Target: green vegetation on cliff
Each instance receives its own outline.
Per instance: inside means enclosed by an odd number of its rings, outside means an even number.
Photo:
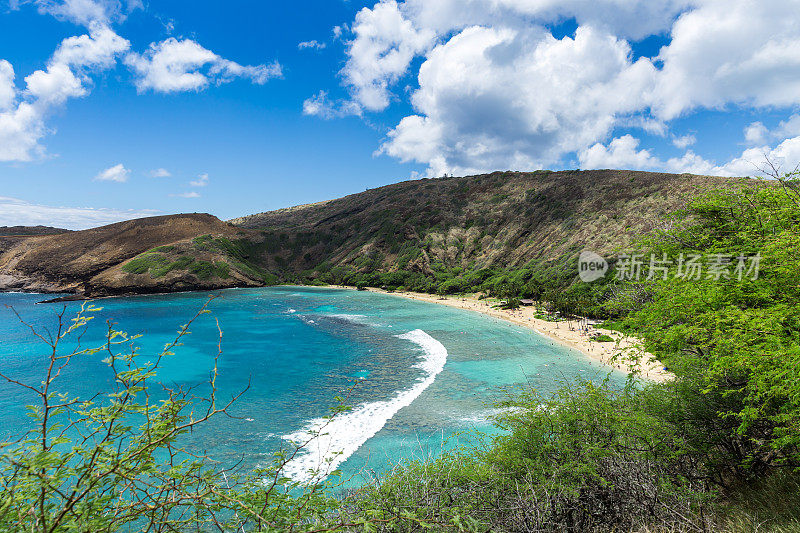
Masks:
[[[497,172],[485,175],[409,181],[377,188],[335,200],[249,216],[226,223],[204,213],[153,217],[58,235],[0,238],[0,288],[102,295],[268,285],[278,282],[335,283],[449,293],[480,290],[495,293],[499,287],[519,287],[519,292],[530,297],[553,295],[574,279],[574,256],[585,247],[605,254],[626,247],[685,204],[687,198],[706,190],[733,186],[742,180],[699,176],[606,170],[578,171]],[[193,272],[190,265],[203,262],[229,265],[230,277],[206,267]]]
[[[727,190],[749,180],[641,172],[605,170],[519,173],[499,172],[486,175],[403,182],[326,202],[254,215],[231,221],[238,226],[259,231],[263,239],[256,261],[288,282],[342,285],[447,294],[482,292],[505,299],[508,295],[545,300],[559,310],[609,317],[608,310],[599,308],[596,303],[608,297],[608,287],[597,285],[576,285],[578,253],[585,248],[608,255],[621,251],[685,206],[688,198],[712,190]]]
[[[258,249],[258,245],[248,240],[233,240],[223,237],[217,237],[207,234],[193,238],[190,243],[180,243],[156,247],[133,258],[122,265],[121,270],[127,273],[139,275],[148,274],[151,279],[163,278],[174,271],[193,276],[200,281],[213,280],[230,280],[232,270],[261,281],[266,285],[275,284],[278,278],[253,263],[253,259]]]
[[[158,250],[163,250],[164,246],[145,253],[138,256],[124,264],[122,268],[125,272],[136,274],[140,274],[149,273],[152,278],[158,278],[164,276],[173,270],[187,270],[189,266],[196,262],[192,257],[181,257],[175,261],[170,261],[165,255],[155,252]]]
[[[259,233],[234,227],[210,215],[195,213],[152,217],[122,222],[92,229],[59,234],[28,237],[0,237],[0,290],[14,289],[41,292],[63,292],[95,297],[113,295],[260,286],[273,283],[276,278],[256,262],[243,255],[247,250],[237,249],[237,243],[245,243],[245,247],[259,243]],[[208,236],[214,246],[193,243],[198,236]]]
[[[520,279],[532,273],[546,282],[568,256],[586,248],[605,254],[632,244],[636,238],[653,230],[661,219],[684,206],[687,198],[706,190],[733,186],[741,180],[699,176],[611,170],[594,171],[498,172],[484,175],[408,181],[374,189],[335,200],[244,217],[230,222],[240,227],[260,232],[264,251],[258,262],[287,280],[336,281],[349,278],[353,281],[406,288],[438,290],[441,283],[455,277],[453,284],[442,289],[448,292],[459,292],[458,284],[473,286],[488,274],[520,270]]]

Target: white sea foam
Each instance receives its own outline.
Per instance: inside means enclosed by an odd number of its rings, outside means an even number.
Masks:
[[[322,319],[333,320],[341,322],[345,322],[359,326],[364,326],[381,327],[380,323],[374,321],[368,316],[357,314],[333,313],[328,313],[319,315],[313,314],[310,316],[317,316]],[[308,319],[307,315],[298,315],[300,318],[308,323],[314,323],[314,321]]]
[[[371,324],[365,315],[355,314],[346,314],[341,313],[337,314],[327,314],[323,315],[327,318],[337,319],[355,324],[364,325],[371,325]]]
[[[291,308],[290,307],[287,311],[288,314],[293,314],[297,312],[295,309]]]
[[[514,407],[504,407],[502,408],[487,408],[481,411],[471,413],[471,414],[455,416],[455,419],[461,422],[471,424],[483,424],[491,422],[496,417],[502,414],[518,412],[523,412],[523,409]]]
[[[437,375],[443,370],[448,354],[446,348],[438,341],[422,330],[418,329],[396,337],[415,343],[425,352],[413,367],[421,369],[424,373],[410,388],[399,392],[390,400],[372,402],[361,405],[348,412],[337,415],[332,419],[315,419],[300,431],[284,436],[285,440],[302,444],[309,440],[314,433],[320,433],[291,462],[286,465],[285,474],[294,480],[306,483],[320,481],[343,462],[379,431],[397,412],[411,404],[419,395],[433,383]]]
[[[483,410],[464,415],[459,415],[454,418],[460,422],[470,424],[484,424],[488,422],[495,416],[501,413],[503,409],[493,408],[488,408]]]

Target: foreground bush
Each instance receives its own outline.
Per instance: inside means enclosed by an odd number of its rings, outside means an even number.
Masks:
[[[542,397],[528,391],[505,405],[507,412],[497,421],[507,432],[481,447],[456,450],[428,463],[415,463],[400,469],[373,486],[365,489],[356,497],[352,510],[358,514],[377,512],[382,518],[405,514],[424,518],[434,524],[462,524],[477,531],[631,531],[647,526],[675,528],[693,525],[706,507],[709,494],[704,483],[682,474],[693,467],[686,460],[686,451],[662,421],[643,404],[650,397],[643,397],[633,388],[615,392],[606,387],[585,383],[575,388],[566,387],[553,397]]]
[[[800,468],[800,184],[790,175],[781,180],[724,192],[713,192],[693,200],[674,229],[656,236],[649,244],[658,256],[680,257],[727,258],[720,275],[704,275],[697,280],[673,276],[654,282],[633,283],[649,296],[641,306],[629,305],[625,326],[646,340],[646,347],[680,375],[694,378],[696,402],[708,409],[707,421],[716,432],[715,442],[709,442],[709,459],[717,473],[716,483],[727,486],[756,480],[779,467]],[[736,275],[739,257],[760,257],[759,271]],[[698,426],[699,435],[709,433]]]
[[[52,336],[31,326],[31,332],[49,347],[41,383],[24,383],[4,374],[2,378],[36,396],[38,403],[29,408],[35,427],[17,441],[1,443],[0,530],[9,532],[189,531],[207,530],[298,531],[313,529],[336,503],[323,493],[324,486],[301,487],[282,476],[283,466],[308,443],[276,455],[273,467],[244,475],[224,469],[186,450],[181,437],[214,417],[224,415],[238,396],[220,403],[216,395],[217,363],[210,372],[206,396],[197,396],[197,390],[159,384],[155,375],[162,360],[170,355],[188,333],[193,318],[160,353],[146,357],[138,353],[133,338],[108,326],[105,346],[81,349],[79,339],[98,308],[87,306],[72,320],[60,315],[56,332]],[[90,357],[104,357],[113,378],[113,389],[87,398],[71,396],[61,374],[67,366]],[[78,348],[64,350],[65,343],[77,341]]]

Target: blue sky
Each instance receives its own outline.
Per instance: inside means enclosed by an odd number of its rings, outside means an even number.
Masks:
[[[0,225],[41,223],[80,228],[147,214],[201,211],[227,218],[336,197],[413,177],[544,168],[629,168],[724,175],[752,174],[766,156],[791,170],[800,159],[800,30],[795,22],[800,0],[689,0],[561,0],[426,0],[250,2],[79,0],[0,0]]]

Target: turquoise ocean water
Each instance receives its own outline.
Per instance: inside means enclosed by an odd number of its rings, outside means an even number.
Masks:
[[[489,420],[495,402],[505,398],[507,389],[524,385],[551,392],[562,380],[605,379],[610,371],[577,351],[560,346],[528,329],[476,313],[391,295],[325,288],[278,287],[274,288],[221,291],[211,305],[212,315],[202,315],[176,354],[163,363],[158,380],[202,389],[217,353],[218,334],[214,317],[223,329],[223,353],[219,360],[219,398],[225,399],[251,385],[230,411],[237,418],[217,417],[190,437],[190,446],[227,465],[241,461],[246,469],[268,464],[272,453],[291,438],[300,439],[335,405],[334,397],[352,388],[348,401],[352,409],[325,429],[326,435],[289,465],[289,474],[303,480],[307,470],[337,452],[335,464],[356,481],[385,470],[399,460],[429,457],[458,441],[463,432],[492,430]],[[95,303],[102,308],[82,338],[83,346],[102,344],[107,320],[113,320],[122,331],[144,335],[138,342],[143,354],[156,354],[208,299],[207,292],[105,299]],[[30,294],[0,294],[0,367],[5,375],[37,385],[44,374],[47,350],[11,313],[10,305],[31,325],[52,329],[64,304],[35,304],[44,297]],[[87,397],[112,386],[110,372],[99,355],[74,360],[59,379],[57,390]],[[34,399],[8,383],[0,383],[0,440],[22,433],[30,425],[23,406]],[[68,303],[67,314],[75,313],[80,303]],[[610,379],[621,383],[625,376],[615,371]]]

